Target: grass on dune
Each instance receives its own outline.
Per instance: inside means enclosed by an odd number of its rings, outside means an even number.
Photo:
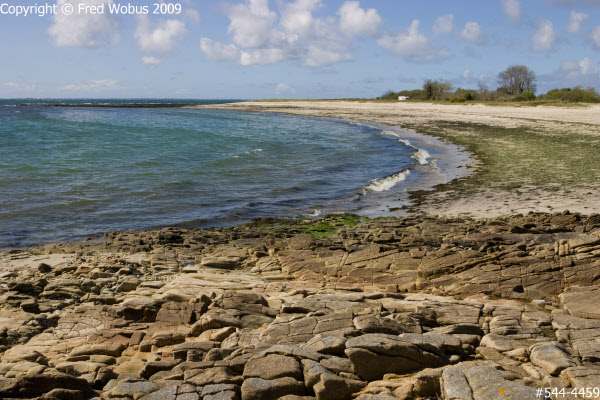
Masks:
[[[597,186],[600,181],[600,165],[599,161],[600,147],[600,140],[594,136],[569,132],[546,132],[543,128],[517,127],[513,128],[493,126],[473,122],[433,121],[427,126],[411,127],[422,133],[429,134],[446,139],[465,148],[476,155],[480,163],[475,174],[467,178],[459,180],[451,184],[454,188],[471,192],[483,188],[496,188],[509,190],[527,186],[552,187],[572,187],[583,188]]]

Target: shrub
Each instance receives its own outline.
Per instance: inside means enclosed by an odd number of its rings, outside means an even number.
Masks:
[[[548,100],[557,100],[569,102],[583,102],[596,103],[600,102],[600,95],[595,89],[591,87],[586,89],[582,89],[581,87],[576,87],[572,89],[571,88],[555,89],[548,91],[544,97]]]
[[[536,97],[533,91],[524,91],[519,97],[526,100],[530,101],[535,100]]]
[[[398,95],[394,92],[391,90],[390,90],[386,92],[381,96],[376,99],[387,100],[397,99]]]
[[[442,80],[433,80],[429,79],[424,82],[423,87],[423,97],[427,100],[440,100],[445,98],[448,93],[453,88],[450,82]]]

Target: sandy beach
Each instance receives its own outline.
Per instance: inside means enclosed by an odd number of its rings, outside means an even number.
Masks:
[[[414,102],[302,101],[259,101],[197,107],[281,113],[374,122],[396,126],[436,137],[463,146],[473,154],[470,178],[438,186],[436,191],[415,194],[413,212],[432,214],[490,217],[534,211],[551,212],[567,210],[588,214],[600,211],[600,169],[595,156],[600,144],[600,105],[562,107],[514,105],[505,106],[467,105],[455,105]]]

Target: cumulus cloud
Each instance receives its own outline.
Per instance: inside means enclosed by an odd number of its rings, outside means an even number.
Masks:
[[[315,20],[312,13],[318,8],[322,7],[321,0],[298,0],[294,2],[286,4],[281,13],[280,25],[283,30],[289,32],[294,32],[299,35],[305,36],[310,35]]]
[[[155,57],[151,56],[145,56],[141,58],[142,63],[149,66],[153,67],[158,65],[159,63],[160,65],[161,60]]]
[[[100,14],[82,13],[78,13],[78,7],[79,1],[73,0],[57,0],[57,14],[52,16],[53,24],[49,27],[48,32],[55,45],[61,47],[98,47],[106,45],[112,45],[118,43],[120,38],[119,32],[121,25],[120,21],[117,16],[108,12],[108,5],[113,3],[113,0],[86,0],[85,5],[90,6],[99,6],[104,5],[105,12]],[[74,12],[68,16],[61,11],[69,3],[73,8]]]
[[[484,38],[482,34],[480,25],[476,22],[467,22],[463,30],[461,31],[460,36],[465,39],[471,42],[476,44],[480,44],[484,42]]]
[[[596,64],[588,57],[586,57],[579,61],[579,67],[582,74],[583,75],[593,75],[598,74],[598,70]]]
[[[82,82],[72,83],[64,86],[59,89],[62,91],[79,91],[96,92],[108,90],[121,88],[117,80],[107,79],[101,80],[94,80],[86,82]]]
[[[267,42],[271,35],[271,30],[277,18],[276,13],[270,10],[268,6],[268,0],[250,0],[245,4],[239,4],[230,6],[228,15],[230,22],[228,32],[233,34],[233,40],[237,45],[242,47],[257,48],[262,46]]]
[[[545,52],[552,51],[556,38],[552,22],[546,19],[541,19],[538,24],[537,31],[533,35],[531,39],[532,43],[533,50],[537,52]]]
[[[573,10],[572,9],[569,20],[569,24],[567,28],[568,31],[572,33],[578,33],[581,29],[582,25],[587,21],[589,17],[587,14],[583,13],[578,13]]]
[[[515,0],[502,0],[502,6],[505,13],[514,23],[519,22],[521,18],[522,14],[521,5],[519,1]]]
[[[574,60],[562,61],[560,67],[551,74],[539,77],[550,88],[556,87],[560,88],[564,87],[589,86],[597,87],[600,82],[600,76],[598,72],[598,65],[591,58],[587,56],[580,60]]]
[[[360,37],[378,35],[381,19],[376,9],[362,9],[358,1],[346,1],[340,7],[335,16],[317,18],[313,15],[316,10],[322,7],[322,0],[298,0],[288,3],[282,3],[279,15],[269,8],[268,0],[246,0],[245,2],[227,7],[226,12],[230,21],[228,32],[232,38],[232,43],[226,44],[215,41],[210,38],[201,38],[200,49],[209,60],[234,61],[244,66],[270,64],[292,60],[308,66],[323,66],[345,61],[352,60],[351,45],[354,40]]]
[[[454,18],[453,14],[448,14],[438,17],[435,21],[433,27],[433,32],[437,34],[453,32],[455,27],[454,22]]]
[[[360,3],[357,1],[346,1],[340,8],[338,12],[340,19],[339,23],[341,31],[349,35],[358,35],[375,36],[378,32],[382,20],[377,10],[372,8],[367,10],[360,8]]]
[[[381,37],[378,41],[379,45],[395,54],[406,57],[409,61],[418,62],[428,62],[436,59],[445,58],[451,54],[446,50],[435,50],[430,46],[429,39],[419,30],[420,20],[413,20],[408,30],[394,35],[387,34]]]
[[[238,59],[240,55],[240,51],[237,46],[233,44],[225,45],[207,38],[202,38],[200,41],[200,47],[202,51],[209,60],[216,61],[234,61]]]
[[[280,96],[291,95],[296,93],[296,89],[293,87],[283,83],[279,83],[276,87],[275,90],[276,94]]]
[[[147,53],[167,53],[173,50],[176,44],[176,39],[187,32],[185,23],[179,20],[172,19],[168,20],[160,20],[153,24],[147,15],[139,15],[137,28],[134,33],[134,37],[141,51]]]

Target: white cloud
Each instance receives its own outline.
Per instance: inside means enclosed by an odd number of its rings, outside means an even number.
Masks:
[[[345,49],[336,49],[335,47],[329,48],[316,45],[309,45],[308,50],[304,59],[303,64],[307,66],[317,67],[324,66],[341,62],[353,60],[352,54]]]
[[[229,15],[230,23],[228,32],[233,33],[233,40],[238,46],[242,47],[257,48],[265,45],[271,35],[271,30],[273,25],[277,18],[276,13],[270,10],[268,6],[268,0],[247,0],[245,4],[239,4],[229,7]]]
[[[521,5],[519,1],[515,0],[502,0],[502,6],[505,13],[514,23],[519,22],[521,18],[522,14]]]
[[[556,38],[552,22],[546,19],[543,19],[539,21],[537,30],[532,37],[532,42],[533,50],[537,52],[545,52],[552,51]]]
[[[476,22],[467,22],[463,30],[461,31],[460,36],[469,41],[476,44],[480,44],[484,42],[484,39],[482,34],[480,25]]]
[[[340,15],[340,19],[339,23],[341,31],[350,36],[357,35],[375,36],[378,32],[382,20],[377,10],[372,8],[367,10],[361,9],[359,1],[346,1],[340,8],[338,11],[338,15]]]
[[[244,66],[272,64],[284,61],[289,57],[285,49],[278,48],[268,48],[264,49],[255,49],[247,51],[241,51],[240,54],[239,63]]]
[[[454,22],[454,18],[453,14],[446,14],[448,15],[443,15],[437,18],[433,26],[433,32],[437,34],[445,33],[449,33],[453,31],[455,27]]]
[[[279,83],[276,87],[275,90],[276,94],[281,96],[284,95],[288,95],[295,94],[297,90],[293,87],[283,83]]]
[[[394,53],[406,57],[409,61],[418,62],[429,62],[437,59],[449,57],[450,53],[446,50],[435,50],[431,48],[428,38],[424,34],[419,31],[420,20],[413,20],[408,30],[394,35],[384,34],[378,41],[378,45]]]
[[[598,71],[596,64],[588,57],[586,57],[579,61],[579,67],[582,74],[583,75],[595,75],[599,72]]]
[[[81,82],[69,84],[64,86],[59,89],[62,91],[84,91],[95,92],[121,88],[116,80],[108,79],[102,80],[94,80],[86,82]]]
[[[290,3],[281,3],[280,15],[269,9],[267,0],[247,0],[243,3],[231,6],[226,8],[230,23],[227,31],[232,35],[232,44],[224,44],[205,37],[201,39],[200,48],[209,60],[234,61],[245,66],[277,63],[292,60],[307,66],[323,66],[353,59],[350,49],[352,41],[362,36],[375,36],[378,32],[381,19],[376,9],[362,9],[358,1],[345,1],[337,12],[338,18],[331,16],[316,19],[312,14],[323,5],[321,0],[296,0]]]
[[[298,0],[294,2],[286,4],[281,14],[280,26],[287,32],[294,33],[304,36],[309,36],[311,32],[315,20],[312,14],[316,9],[322,7],[321,0]]]
[[[353,38],[339,31],[335,18],[331,17],[327,17],[322,19],[315,19],[312,28],[312,33],[307,37],[307,48],[302,50],[302,63],[307,66],[312,66],[317,67],[352,60],[353,58],[349,48]]]
[[[55,45],[61,47],[67,46],[76,47],[98,47],[106,45],[112,45],[118,43],[120,38],[119,32],[121,24],[117,16],[113,15],[108,12],[108,5],[113,3],[113,0],[86,0],[84,4],[88,6],[99,6],[104,5],[104,13],[97,14],[87,13],[79,13],[78,9],[79,1],[73,0],[57,0],[57,7],[58,13],[52,16],[53,24],[49,27],[48,32]],[[70,4],[74,10],[73,14],[67,15],[61,11],[67,4]]]
[[[158,65],[159,63],[160,65],[161,60],[155,57],[151,56],[143,56],[141,59],[142,63],[149,66],[153,67]]]
[[[569,24],[567,30],[572,33],[578,33],[581,29],[582,25],[587,21],[589,17],[587,14],[583,13],[578,13],[573,10],[572,9],[569,20]]]
[[[240,50],[234,44],[224,45],[220,43],[207,38],[202,38],[200,41],[200,47],[203,52],[208,59],[214,61],[234,61],[240,58]]]
[[[581,86],[588,86],[597,87],[600,82],[600,77],[598,73],[598,66],[593,60],[588,57],[585,57],[578,61],[576,60],[562,61],[559,69],[558,69],[551,74],[540,77],[542,82],[549,88],[559,88]]]
[[[463,72],[462,77],[464,81],[469,81],[471,78],[471,70],[467,68]]]
[[[167,53],[173,50],[176,44],[176,38],[182,36],[187,32],[185,23],[179,20],[169,19],[171,20],[159,20],[154,25],[146,15],[139,15],[137,28],[134,33],[134,37],[141,51],[147,53]]]
[[[596,48],[600,49],[600,25],[594,28],[591,34],[592,39],[595,44]]]

